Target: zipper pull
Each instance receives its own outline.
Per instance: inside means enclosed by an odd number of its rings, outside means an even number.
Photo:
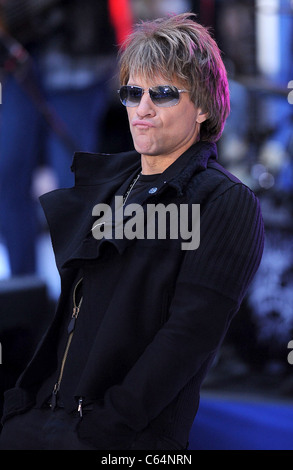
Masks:
[[[78,402],[78,406],[77,410],[80,415],[81,418],[83,416],[82,409],[82,404],[83,400],[82,397],[80,397]]]
[[[71,319],[68,325],[68,329],[67,330],[69,335],[73,332],[75,328],[75,324],[79,313],[80,308],[80,304],[79,306],[75,306],[73,307],[73,311]]]
[[[81,297],[78,305],[76,305],[76,292],[78,287],[82,281],[82,277],[75,286],[73,294],[73,311],[71,319],[68,325],[67,332],[68,330],[68,335],[71,335],[73,332],[75,328],[76,321],[79,314],[83,298]]]
[[[68,325],[68,329],[67,330],[69,336],[72,332],[73,332],[75,328],[76,318],[73,316],[70,321]]]
[[[52,393],[50,406],[53,412],[57,405],[58,384],[59,383],[55,383],[55,385]]]

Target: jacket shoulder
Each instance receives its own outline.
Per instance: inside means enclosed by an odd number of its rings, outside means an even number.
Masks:
[[[213,161],[208,163],[208,170],[210,169],[215,178],[217,177],[220,178],[225,179],[233,183],[237,183],[244,184],[244,183],[222,166],[219,162]]]
[[[194,178],[192,178],[189,184],[188,191],[192,199],[196,199],[196,202],[204,203],[208,201],[210,202],[228,190],[237,186],[246,188],[246,185],[235,176],[223,167],[222,165],[215,161],[208,162],[207,169],[196,174]],[[250,191],[249,188],[246,189]]]

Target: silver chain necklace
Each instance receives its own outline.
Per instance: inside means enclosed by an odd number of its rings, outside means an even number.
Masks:
[[[126,192],[123,197],[123,206],[124,206],[132,190],[139,178],[141,174],[141,171],[132,181],[129,186]],[[105,225],[106,222],[100,222],[102,223],[98,223],[90,230],[92,231],[98,226]]]
[[[141,174],[141,171],[132,181],[129,186],[126,192],[123,197],[123,206],[125,205],[127,200],[130,195],[131,192],[133,188],[137,182]]]

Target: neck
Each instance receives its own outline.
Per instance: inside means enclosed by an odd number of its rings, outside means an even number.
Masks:
[[[142,175],[147,175],[163,173],[178,157],[174,158],[167,157],[151,156],[142,155],[141,158]]]
[[[185,146],[180,147],[180,150],[177,150],[172,153],[168,155],[148,155],[142,154],[141,159],[142,175],[148,175],[162,173],[173,163],[192,145],[199,140],[199,133],[192,143],[188,142]]]

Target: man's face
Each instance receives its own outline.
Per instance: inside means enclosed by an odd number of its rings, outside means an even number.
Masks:
[[[200,123],[206,119],[206,115],[200,113],[201,111],[191,102],[189,93],[180,93],[180,99],[177,105],[170,107],[159,107],[153,103],[148,92],[145,91],[138,106],[134,107],[127,107],[130,129],[136,151],[144,156],[152,156],[167,157],[175,160],[198,139]],[[174,85],[179,89],[187,88],[175,80],[171,83],[159,77],[154,77],[151,82],[140,76],[133,75],[129,77],[128,85],[132,85],[139,86],[145,89],[153,86],[164,85]]]

